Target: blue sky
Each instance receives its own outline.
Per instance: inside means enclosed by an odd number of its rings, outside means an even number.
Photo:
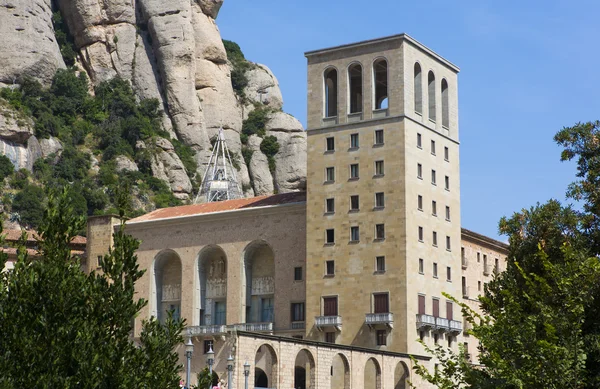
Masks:
[[[217,20],[223,38],[238,42],[249,60],[267,64],[278,78],[285,102],[284,109],[306,124],[306,61],[302,53],[306,51],[405,32],[459,66],[459,118],[460,122],[462,226],[498,239],[497,224],[500,217],[552,198],[563,200],[566,187],[575,177],[575,164],[559,162],[560,150],[551,139],[557,131],[576,122],[600,119],[600,66],[600,23],[596,20],[600,14],[600,2],[589,0],[529,0],[513,1],[464,0],[454,1],[428,0],[414,1],[386,0],[373,2],[348,0],[277,1],[273,0],[225,0]]]

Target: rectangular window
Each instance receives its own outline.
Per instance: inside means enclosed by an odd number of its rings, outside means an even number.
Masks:
[[[359,240],[359,227],[357,226],[354,226],[350,227],[350,241],[354,242],[358,242]]]
[[[335,343],[336,333],[334,332],[325,332],[325,341],[326,343],[330,343],[334,344]]]
[[[431,140],[431,153],[432,155],[436,155],[435,141],[433,140]]]
[[[329,198],[327,199],[326,200],[326,208],[325,212],[328,213],[334,213],[335,211],[335,202],[334,198]]]
[[[445,189],[449,191],[450,189],[450,181],[449,176],[445,176]]]
[[[373,313],[389,313],[389,297],[388,293],[376,293],[378,294],[373,294],[374,304],[374,309]]]
[[[333,276],[335,272],[335,268],[334,261],[332,260],[327,260],[326,263],[325,275],[329,276]]]
[[[423,199],[421,195],[418,195],[418,202],[417,206],[418,210],[422,211],[423,209]]]
[[[226,303],[224,302],[215,302],[214,305],[215,314],[214,315],[214,324],[217,325],[222,325],[226,324]]]
[[[214,345],[213,340],[204,340],[204,354],[208,353],[209,351],[213,349]]]
[[[479,264],[480,260],[480,252],[478,252],[477,255],[477,261]]]
[[[335,297],[324,297],[323,300],[323,315],[326,316],[337,316],[338,314],[338,301],[337,296]]]
[[[478,292],[481,292],[481,281],[478,281]]]
[[[431,183],[434,185],[436,185],[436,171],[432,169],[431,172]]]
[[[385,256],[377,256],[376,259],[376,272],[385,272]]]
[[[375,174],[376,176],[380,176],[384,175],[384,161],[376,161],[375,164]]]
[[[444,147],[444,159],[445,161],[449,161],[449,149],[448,147]]]
[[[334,151],[334,137],[327,137],[326,140],[326,151]]]
[[[426,308],[425,304],[426,306],[425,296],[423,295],[418,295],[418,314],[423,315],[421,314],[425,314]]]
[[[385,330],[377,330],[376,333],[376,338],[377,346],[383,346],[387,345],[387,331]]]
[[[495,258],[494,273],[498,274],[500,270],[499,267],[499,259],[497,258]]]
[[[417,146],[418,148],[422,148],[422,137],[420,133],[417,133]]]
[[[357,133],[350,135],[350,148],[354,149],[359,148],[359,134]]]
[[[437,246],[438,245],[437,238],[437,233],[438,232],[434,231],[432,233],[432,242],[433,246]]]
[[[419,241],[423,242],[423,227],[418,227],[418,237]]]
[[[355,211],[359,210],[359,195],[353,195],[351,196],[350,197],[350,209],[351,211]]]
[[[386,239],[385,238],[385,225],[383,224],[376,224],[375,233],[375,239],[380,240]]]
[[[419,272],[420,274],[424,274],[424,261],[421,257],[419,260]]]
[[[375,145],[380,145],[384,144],[384,130],[382,129],[377,129],[379,130],[375,130]]]
[[[300,322],[305,321],[305,305],[302,301],[301,303],[292,303],[291,306],[291,321],[294,322]]]
[[[454,320],[453,317],[453,303],[449,301],[447,301],[446,304],[446,318],[449,320]]]
[[[432,201],[432,205],[431,206],[432,210],[432,214],[433,216],[437,216],[437,205],[436,201]]]
[[[417,164],[417,178],[422,179],[422,166],[421,164]]]
[[[273,322],[273,298],[265,298],[261,299],[261,321],[264,322]]]
[[[327,244],[331,244],[335,243],[334,233],[334,229],[327,229],[326,232],[326,242]]]
[[[450,236],[446,236],[446,250],[450,251],[451,249],[451,240]]]
[[[451,281],[452,278],[451,273],[451,267],[447,267],[447,281]]]
[[[357,164],[351,164],[350,167],[350,179],[355,179],[359,178],[359,165]]]
[[[468,298],[469,294],[467,288],[467,284],[466,277],[464,276],[462,276],[462,287],[463,297]]]
[[[433,311],[433,316],[436,317],[440,317],[439,314],[439,300],[438,298],[434,298],[432,299]]]
[[[303,277],[303,274],[302,267],[294,267],[294,281],[302,281]]]
[[[438,278],[438,267],[437,263],[433,263],[433,276],[434,278]]]
[[[328,182],[334,182],[335,180],[335,168],[333,167],[327,167],[326,170],[326,174],[325,181]]]
[[[384,192],[377,192],[375,195],[375,207],[378,208],[384,208],[385,206],[385,201]]]
[[[448,221],[450,221],[450,207],[448,206],[445,207],[446,215],[445,219]]]

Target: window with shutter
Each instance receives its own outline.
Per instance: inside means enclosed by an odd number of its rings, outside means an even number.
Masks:
[[[439,299],[435,298],[433,300],[433,316],[435,317],[439,317]]]
[[[421,314],[425,314],[425,296],[423,295],[419,295],[418,298],[418,313]]]
[[[451,302],[446,302],[446,307],[447,319],[449,320],[453,320],[453,303]]]
[[[388,313],[389,311],[389,300],[388,296],[390,296],[386,293],[381,293],[379,294],[374,294],[374,313]]]
[[[324,299],[323,297],[324,311],[324,316],[337,316],[338,314],[337,297],[325,297]]]

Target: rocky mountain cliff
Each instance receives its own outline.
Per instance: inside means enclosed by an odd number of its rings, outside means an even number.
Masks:
[[[306,168],[306,134],[299,121],[282,111],[283,101],[277,80],[267,66],[232,59],[230,50],[226,50],[215,20],[224,0],[0,0],[0,87],[17,88],[24,77],[32,77],[48,88],[57,70],[71,66],[87,75],[93,87],[116,77],[129,81],[137,100],[157,99],[161,108],[160,126],[168,136],[152,140],[153,146],[139,141],[135,149],[153,148],[152,175],[166,182],[178,199],[188,200],[192,197],[194,173],[187,172],[171,141],[180,141],[191,148],[201,177],[211,151],[211,140],[222,126],[230,149],[236,156],[239,180],[246,196],[302,190],[305,186]],[[0,152],[8,157],[19,168],[32,169],[36,159],[62,153],[62,144],[57,138],[36,134],[31,118],[23,117],[0,98]],[[264,117],[262,131],[243,133],[244,121],[260,115],[251,115],[257,109]],[[134,171],[138,169],[134,161],[123,156],[115,156],[118,170]],[[268,137],[276,140],[278,147],[275,155],[265,155],[260,144]],[[97,165],[92,157],[92,169]]]

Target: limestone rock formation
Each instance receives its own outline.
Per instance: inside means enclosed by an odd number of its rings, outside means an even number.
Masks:
[[[134,172],[139,171],[139,169],[136,163],[126,156],[121,155],[116,157],[115,158],[116,168],[114,169],[118,172],[125,172],[130,171]]]
[[[0,99],[0,154],[6,155],[17,169],[26,168],[24,169],[32,170],[34,162],[41,156],[41,149],[37,140],[33,135],[33,122],[8,106],[4,100]]]
[[[253,152],[252,155],[249,166],[250,175],[255,195],[258,196],[273,193],[274,190],[273,179],[269,169],[267,157],[260,151],[260,144],[262,143],[262,139],[255,135],[249,136],[247,147]]]
[[[45,158],[52,154],[59,156],[63,149],[63,145],[61,143],[57,138],[51,136],[45,139],[40,139],[39,141],[42,157]]]
[[[156,150],[155,150],[151,168],[154,176],[159,178],[166,182],[177,197],[181,199],[188,199],[192,190],[192,186],[183,164],[175,152],[173,145],[167,139],[160,138],[155,141]]]
[[[52,24],[52,17],[51,0],[0,0],[0,87],[14,84],[20,77],[29,76],[37,79],[44,84],[48,85],[57,69],[66,67],[56,41]]]
[[[248,102],[244,107],[243,118],[247,118],[248,114],[254,109],[254,104],[262,104],[270,108],[277,110],[281,110],[283,106],[283,100],[278,81],[269,68],[262,64],[256,64],[253,68],[246,73],[248,79],[248,83],[244,90],[244,95],[248,98]]]

